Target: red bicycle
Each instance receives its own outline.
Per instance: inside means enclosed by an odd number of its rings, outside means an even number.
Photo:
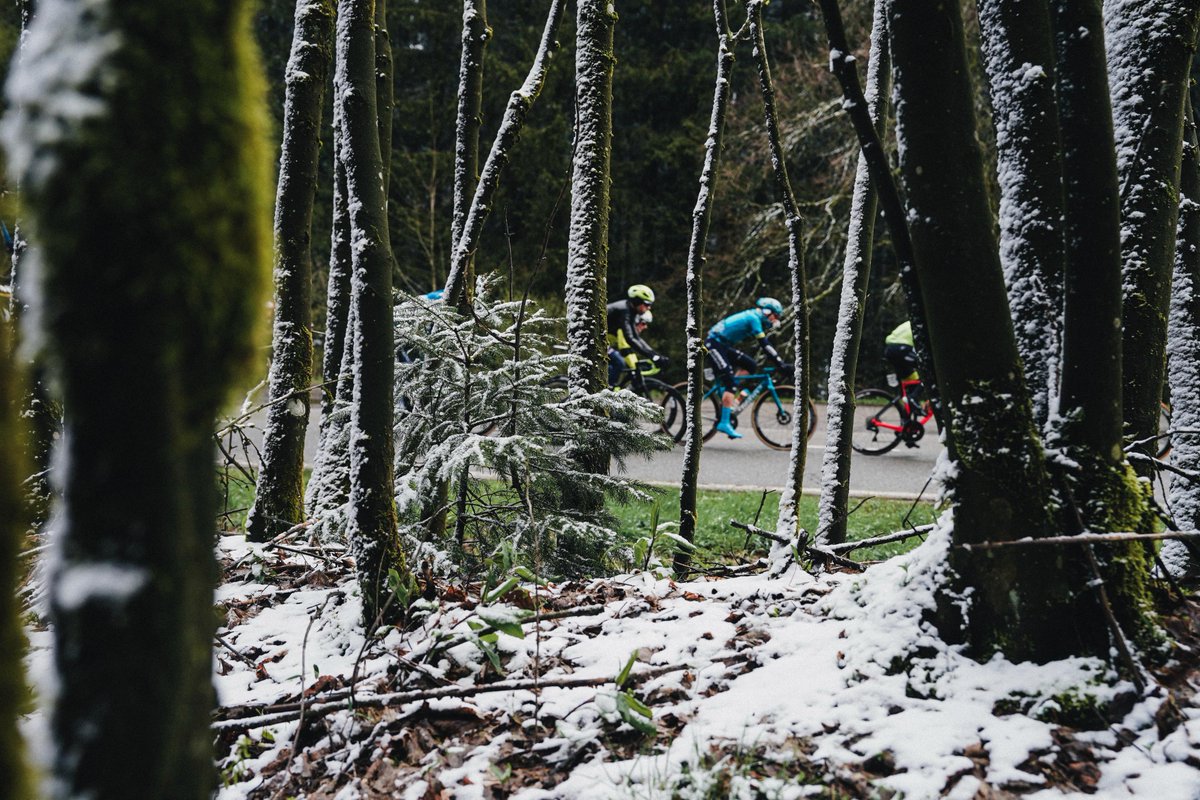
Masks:
[[[903,442],[909,447],[919,447],[918,443],[925,434],[925,426],[933,416],[932,406],[924,396],[920,380],[901,380],[899,384],[899,394],[895,395],[880,389],[866,389],[855,394],[858,415],[867,414],[865,421],[862,425],[857,425],[852,436],[851,445],[855,451],[868,455],[881,455],[890,451]],[[889,382],[897,380],[894,376],[889,376]]]

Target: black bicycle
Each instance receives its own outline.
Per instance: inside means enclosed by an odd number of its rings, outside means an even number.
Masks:
[[[685,435],[687,418],[685,402],[683,396],[672,386],[652,376],[660,372],[658,366],[650,360],[641,359],[632,367],[628,367],[623,371],[613,389],[631,391],[663,408],[663,418],[661,423],[644,422],[640,423],[647,431],[661,431],[671,438],[674,443],[679,443]],[[567,389],[567,376],[557,376],[546,381],[546,386]]]

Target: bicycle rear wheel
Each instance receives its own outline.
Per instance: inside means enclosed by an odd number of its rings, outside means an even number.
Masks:
[[[881,455],[893,449],[900,443],[903,418],[897,398],[882,390],[876,389],[866,389],[855,394],[856,410],[851,445],[855,451],[868,455]]]
[[[791,450],[793,431],[795,424],[795,405],[796,391],[793,385],[775,385],[775,391],[778,397],[778,404],[771,392],[763,392],[755,402],[752,411],[752,424],[759,439],[770,448],[778,450]],[[815,429],[815,407],[810,400],[803,405],[807,418],[806,439],[810,437]]]
[[[1161,438],[1156,441],[1155,446],[1157,450],[1157,457],[1161,459],[1166,458],[1169,454],[1172,448],[1171,438],[1167,434],[1169,433],[1171,424],[1171,406],[1164,402],[1160,402],[1160,410],[1158,428],[1158,433]]]
[[[682,440],[686,431],[687,418],[685,401],[682,395],[673,387],[663,382],[653,378],[644,378],[643,382],[646,397],[664,409],[664,417],[659,429],[666,434],[676,443]]]

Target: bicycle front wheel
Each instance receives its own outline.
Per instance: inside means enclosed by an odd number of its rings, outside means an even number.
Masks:
[[[793,431],[795,424],[795,411],[796,389],[790,385],[775,385],[775,395],[764,391],[755,402],[752,411],[752,424],[759,439],[770,448],[778,450],[791,450]],[[815,409],[810,400],[802,405],[804,412],[807,417],[805,426],[806,438],[810,438],[815,427]]]
[[[883,390],[875,389],[866,389],[855,394],[856,405],[855,420],[850,446],[856,451],[868,455],[881,455],[895,448],[901,440],[903,417],[896,398]]]
[[[660,429],[665,433],[676,443],[682,440],[686,432],[687,423],[686,404],[682,395],[673,387],[661,381],[646,377],[643,381],[645,392],[644,396],[662,408],[664,412],[664,416]]]

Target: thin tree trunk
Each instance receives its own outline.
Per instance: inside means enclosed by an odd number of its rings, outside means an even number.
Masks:
[[[479,176],[479,143],[482,120],[482,96],[484,51],[491,35],[486,16],[486,0],[464,0],[455,149],[454,190],[450,248],[452,259],[465,228],[472,198],[475,194]],[[447,285],[452,290],[446,300],[465,310],[474,290],[474,259],[469,257],[461,266],[461,275],[456,275],[452,263]]]
[[[1091,531],[1144,530],[1149,523],[1146,493],[1137,483],[1122,450],[1122,347],[1120,326],[1122,293],[1119,196],[1104,43],[1104,30],[1099,0],[1051,0],[1051,19],[1055,36],[1064,168],[1066,266],[1064,280],[1064,339],[1059,444],[1075,466],[1068,475],[1084,527]],[[1147,562],[1143,548],[1135,544],[1098,549],[1115,614],[1126,633],[1144,644],[1154,631],[1148,617]],[[1096,651],[1107,649],[1099,634],[1092,633]]]
[[[910,224],[947,423],[946,437],[954,475],[948,487],[952,500],[954,544],[966,544],[1042,536],[1049,531],[1047,475],[1016,347],[985,184],[959,7],[957,3],[932,4],[922,0],[893,0],[889,14],[901,173],[911,209]],[[998,650],[1011,658],[1052,658],[1071,652],[1075,643],[1063,636],[1058,611],[1079,586],[1067,586],[1052,557],[1040,559],[1027,553],[991,559],[956,547],[950,554],[951,580],[939,590],[938,623],[945,638],[964,637],[975,657],[986,658]]]
[[[1034,419],[1039,431],[1045,431],[1051,408],[1057,408],[1058,369],[1062,332],[1062,290],[1064,261],[1061,141],[1054,85],[1054,46],[1046,0],[978,0],[978,10],[996,134],[1000,196],[1000,253],[1017,342],[1033,404]]]
[[[697,521],[697,503],[700,457],[703,441],[702,416],[704,333],[702,313],[703,286],[702,280],[708,234],[726,116],[731,92],[731,74],[735,58],[732,37],[728,24],[724,0],[713,0],[713,7],[718,43],[717,67],[710,122],[705,147],[705,158],[700,178],[700,191],[692,213],[693,225],[689,246],[686,279],[687,301],[686,335],[687,339],[687,410],[688,418],[681,481],[680,504],[680,534],[689,542],[694,540]],[[688,563],[687,552],[679,549],[675,558],[676,571],[683,571]]]
[[[596,393],[607,387],[606,325],[608,242],[612,124],[613,34],[617,17],[613,2],[606,0],[578,0],[577,17],[575,154],[573,159],[571,221],[569,235],[566,294],[568,350],[580,360],[572,362],[567,375],[572,392]],[[600,447],[576,452],[572,455],[590,472],[601,474],[608,472],[609,454]],[[598,503],[599,499],[580,499],[583,504]]]
[[[20,381],[14,363],[9,322],[0,319],[0,439],[7,444],[0,451],[0,796],[17,800],[34,800],[32,775],[27,766],[24,740],[18,728],[18,719],[24,714],[28,694],[23,665],[25,644],[18,593],[21,569],[18,555],[24,539],[26,512],[21,485],[28,472],[20,443],[25,439],[18,411]]]
[[[871,266],[879,194],[870,178],[868,160],[860,152],[855,178],[843,270],[843,281],[828,381],[827,432],[819,501],[817,539],[830,543],[840,543],[846,540],[851,461],[851,448],[855,411],[855,387],[864,313]],[[888,96],[890,89],[890,59],[886,29],[886,0],[875,0],[865,98],[877,135],[882,138],[886,125]]]
[[[27,49],[11,77],[14,106],[6,122],[9,167],[21,183],[38,250],[38,312],[69,419],[63,436],[62,503],[50,589],[56,687],[51,714],[54,797],[129,798],[131,774],[119,767],[137,753],[136,795],[149,799],[208,800],[216,787],[209,719],[214,699],[212,685],[215,483],[212,425],[233,381],[249,365],[270,261],[267,121],[261,73],[252,37],[250,2],[167,1],[95,4],[61,2],[43,5],[28,34],[40,46]],[[78,118],[81,78],[87,85],[86,125]],[[187,93],[163,92],[184,85]]]
[[[1200,434],[1184,431],[1200,431],[1200,373],[1197,369],[1196,353],[1200,353],[1200,145],[1189,102],[1185,118],[1185,138],[1182,152],[1179,217],[1175,251],[1175,263],[1168,334],[1168,382],[1171,388],[1172,465],[1186,470],[1200,471]],[[1200,483],[1175,478],[1171,483],[1168,497],[1170,512],[1177,528],[1191,530],[1200,528]],[[1191,555],[1188,566],[1193,572],[1200,568],[1200,559]],[[1186,551],[1181,543],[1171,548]],[[1164,544],[1164,556],[1169,548]]]
[[[269,381],[269,408],[255,498],[245,526],[250,541],[265,541],[304,520],[304,443],[308,424],[313,352],[311,306],[311,230],[313,203],[316,188],[322,107],[331,64],[334,11],[332,0],[299,0],[296,7],[294,35],[287,73],[283,136],[274,226],[275,238],[273,351]]]
[[[392,139],[394,104],[394,63],[387,22],[387,0],[375,0],[374,23],[376,94],[378,110],[378,132],[382,165],[383,191],[386,207],[389,197],[392,156]]]
[[[788,476],[780,499],[778,522],[779,533],[791,540],[799,529],[798,505],[802,487],[807,449],[808,402],[810,395],[810,381],[809,350],[810,328],[803,246],[803,220],[790,183],[775,110],[774,88],[769,66],[762,23],[762,0],[748,0],[746,5],[764,109],[764,115],[777,191],[783,205],[789,245],[788,265],[792,292],[792,303],[794,315],[795,396],[793,410],[794,424]]]
[[[837,0],[819,0],[830,48],[830,67],[843,91],[843,105],[852,123],[888,228],[894,252],[900,268],[900,279],[913,332],[915,348],[920,361],[921,378],[931,401],[940,428],[945,423],[942,419],[939,382],[935,370],[931,338],[926,321],[925,301],[923,297],[907,220],[907,212],[901,200],[887,155],[873,121],[859,81],[856,65],[847,42]],[[890,5],[891,0],[883,0]]]
[[[363,621],[368,627],[377,623],[386,603],[386,578],[390,568],[404,569],[398,541],[393,493],[393,418],[394,366],[392,292],[392,260],[387,230],[376,99],[373,0],[340,0],[338,9],[336,95],[342,106],[343,142],[342,161],[345,172],[352,241],[352,281],[354,380],[350,427],[350,509],[348,533],[363,599]]]
[[[1157,429],[1166,363],[1165,349],[1178,201],[1184,102],[1200,16],[1200,4],[1192,0],[1105,0],[1103,10],[1120,196],[1122,281],[1124,288],[1122,323],[1123,380],[1122,393],[1125,434],[1135,440],[1153,436]],[[1153,445],[1145,445],[1143,452],[1153,456]],[[1150,466],[1137,468],[1148,476]]]
[[[451,301],[460,306],[474,289],[474,256],[502,173],[508,163],[527,116],[542,91],[554,52],[557,47],[557,36],[566,3],[562,0],[552,0],[537,53],[522,86],[511,94],[506,110],[477,183],[472,179],[467,210],[460,229],[455,226],[451,252],[451,265],[445,292]],[[456,170],[456,210],[459,201]]]

